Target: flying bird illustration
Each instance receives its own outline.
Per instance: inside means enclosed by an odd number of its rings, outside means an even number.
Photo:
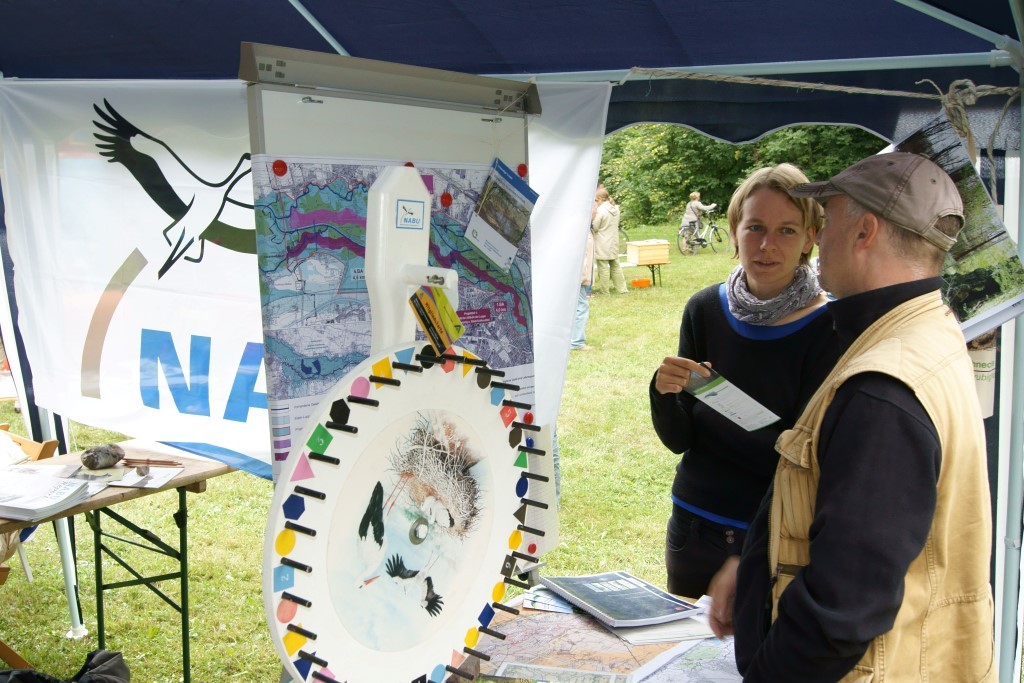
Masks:
[[[396,554],[389,558],[386,565],[386,574],[404,585],[418,588],[420,604],[431,616],[437,616],[442,611],[443,603],[443,597],[434,592],[433,580],[426,573],[431,563],[422,570],[412,570],[406,567],[401,556]]]
[[[255,253],[255,231],[234,227],[220,220],[227,203],[251,209],[252,205],[240,202],[229,197],[234,185],[251,172],[251,168],[240,171],[243,164],[251,158],[246,152],[226,177],[218,182],[210,182],[199,176],[163,141],[142,131],[121,115],[104,99],[104,110],[94,103],[94,110],[102,121],[92,121],[101,132],[94,132],[100,152],[109,162],[122,164],[139,183],[149,196],[170,217],[171,223],[161,232],[172,251],[157,273],[160,279],[180,258],[194,263],[202,260],[207,239],[236,252]],[[201,190],[186,201],[170,183],[161,167],[167,168],[172,164],[176,164],[209,190]]]
[[[358,526],[359,548],[363,567],[379,569],[385,553],[384,502],[384,495],[382,483],[378,480],[371,494],[370,500]],[[380,571],[372,571],[368,577],[357,582],[357,588],[363,588],[379,578]]]

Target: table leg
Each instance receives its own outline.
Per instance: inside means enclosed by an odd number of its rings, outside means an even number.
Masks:
[[[94,558],[96,593],[97,611],[97,624],[98,646],[100,650],[105,649],[104,593],[102,571],[102,547],[101,514],[97,511],[92,513],[87,513],[94,535]]]
[[[187,547],[187,512],[186,491],[184,487],[177,488],[179,499],[179,510],[174,516],[179,532],[180,589],[181,591],[180,606],[181,619],[183,676],[184,683],[190,683],[190,641],[188,570]]]
[[[59,548],[65,587],[65,593],[71,625],[71,630],[67,633],[66,637],[78,639],[87,635],[88,631],[83,625],[79,608],[77,588],[77,570],[71,546],[71,539],[67,517],[54,521],[54,526]]]

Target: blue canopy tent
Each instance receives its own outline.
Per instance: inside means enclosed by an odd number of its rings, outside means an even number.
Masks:
[[[913,121],[937,112],[938,100],[860,93],[856,89],[936,94],[934,86],[917,82],[929,78],[944,91],[957,79],[969,79],[977,85],[1016,87],[1021,84],[1024,0],[862,0],[856,3],[825,3],[818,0],[720,0],[716,2],[631,0],[609,3],[578,0],[531,0],[481,3],[464,0],[395,0],[379,4],[337,0],[252,0],[248,2],[129,2],[125,0],[85,3],[53,1],[0,4],[0,76],[7,79],[232,79],[238,74],[240,42],[249,41],[470,73],[561,81],[608,81],[614,83],[606,128],[610,132],[638,122],[672,122],[733,142],[747,141],[786,125],[809,122],[859,125],[891,140],[914,128]],[[1017,343],[1013,396],[1005,571],[1000,678],[1007,682],[1012,668],[1021,536],[1021,452],[1024,445],[1024,345]],[[968,109],[979,148],[986,146],[1008,96],[985,97]],[[685,70],[719,77],[755,76],[804,81],[803,89],[677,77]],[[1021,118],[1019,105],[1010,108],[992,145],[999,150],[1020,149]],[[818,90],[816,83],[846,86],[848,91]],[[1017,334],[1024,339],[1024,326],[1017,320]]]

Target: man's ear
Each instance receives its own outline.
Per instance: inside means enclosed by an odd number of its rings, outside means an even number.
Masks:
[[[880,222],[877,216],[870,212],[864,212],[852,229],[856,232],[855,249],[869,249],[876,246],[882,227]]]

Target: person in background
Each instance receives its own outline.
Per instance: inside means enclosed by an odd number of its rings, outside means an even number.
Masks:
[[[680,224],[679,231],[687,230],[691,230],[691,223],[696,223],[696,228],[699,229],[703,227],[702,217],[704,213],[713,210],[718,206],[714,203],[707,205],[700,202],[701,195],[699,191],[692,191],[689,196],[689,201],[686,205]]]
[[[581,272],[578,300],[570,336],[570,350],[590,349],[586,342],[586,326],[589,315],[591,289],[592,285],[594,268],[594,240],[593,233],[588,230],[587,235],[587,240]]]
[[[990,585],[991,515],[984,432],[969,359],[961,330],[940,294],[942,265],[964,222],[963,205],[955,184],[939,166],[915,154],[891,153],[865,158],[827,181],[798,186],[789,192],[796,197],[821,199],[827,224],[818,236],[823,286],[838,299],[830,303],[840,344],[847,349],[792,428],[781,435],[775,447],[781,455],[772,490],[756,516],[741,560],[729,559],[713,582],[711,624],[719,636],[735,631],[735,656],[745,681],[995,681],[992,598]]]
[[[649,385],[652,424],[665,447],[682,455],[671,490],[672,512],[667,526],[665,556],[669,592],[695,598],[707,592],[708,584],[727,557],[739,555],[748,526],[774,474],[777,457],[773,447],[780,432],[792,425],[805,401],[828,372],[836,358],[831,317],[814,273],[807,265],[817,231],[822,226],[822,211],[814,200],[791,198],[786,191],[808,179],[796,166],[785,164],[756,170],[736,188],[726,213],[738,263],[725,282],[707,287],[690,298],[683,311],[677,354],[665,357]],[[708,377],[703,361],[780,418],[776,423],[750,432],[685,392],[693,372]]]
[[[596,280],[592,288],[595,293],[609,293],[611,288],[616,292],[622,294],[627,292],[625,281],[618,259],[618,233],[620,217],[620,210],[604,186],[599,184],[596,195],[594,216],[591,229],[594,235],[595,247],[595,259],[597,266]]]

